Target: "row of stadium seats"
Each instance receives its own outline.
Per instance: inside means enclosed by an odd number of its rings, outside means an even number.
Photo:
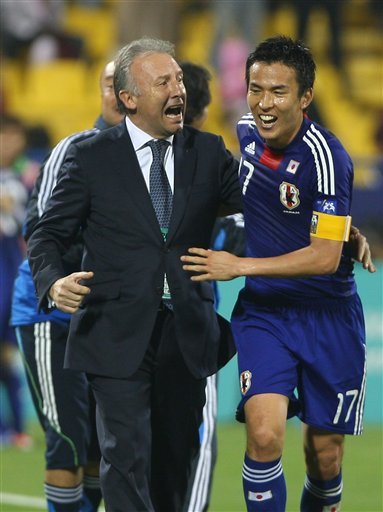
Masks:
[[[50,131],[54,143],[70,133],[88,128],[93,125],[95,118],[99,113],[100,99],[100,92],[98,87],[100,71],[103,64],[90,66],[80,60],[59,60],[45,64],[22,68],[18,63],[8,62],[3,64],[3,92],[7,111],[19,116],[30,124],[43,124]]]
[[[48,64],[28,67],[16,62],[2,62],[2,85],[7,110],[32,123],[43,123],[50,130],[54,142],[71,132],[87,128],[92,125],[99,109],[98,79],[101,68],[115,50],[116,27],[111,2],[105,2],[104,7],[90,9],[74,4],[68,8],[65,23],[66,30],[84,37],[86,52],[89,58],[85,60],[59,60]],[[365,30],[371,20],[363,20],[359,12],[358,2],[349,1],[354,7],[347,16],[348,23],[344,31],[345,60],[349,83],[346,91],[337,71],[323,58],[329,41],[327,24],[318,11],[311,21],[313,28],[309,42],[318,62],[318,78],[316,84],[316,99],[325,124],[336,133],[353,155],[373,155],[376,151],[373,135],[376,121],[374,114],[382,105],[381,83],[382,79],[382,36],[375,30]],[[177,45],[177,55],[182,60],[188,60],[208,66],[213,76],[211,85],[213,100],[207,125],[208,130],[223,134],[230,149],[235,150],[236,144],[234,127],[226,126],[222,116],[222,108],[216,72],[209,64],[209,54],[213,39],[212,28],[214,21],[208,9],[191,13],[181,21],[180,32],[183,36]],[[295,12],[286,4],[268,18],[264,28],[264,37],[279,32],[294,36],[296,29]]]
[[[92,61],[107,60],[113,50],[115,49],[116,39],[115,18],[113,13],[111,1],[108,6],[106,3],[104,7],[98,8],[89,8],[74,4],[68,6],[65,17],[64,24],[64,29],[69,33],[80,34],[85,43],[85,55]]]

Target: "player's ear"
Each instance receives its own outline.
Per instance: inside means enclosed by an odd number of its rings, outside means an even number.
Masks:
[[[312,102],[314,94],[313,93],[313,88],[308,88],[304,93],[302,96],[300,101],[302,110],[306,110]]]

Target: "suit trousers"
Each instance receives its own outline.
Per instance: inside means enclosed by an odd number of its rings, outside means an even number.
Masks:
[[[97,430],[102,455],[100,471],[101,485],[107,512],[181,512],[185,500],[192,461],[199,451],[199,437],[198,430],[202,420],[202,410],[204,405],[206,379],[196,379],[187,368],[177,343],[174,326],[173,312],[165,307],[158,314],[150,342],[143,361],[137,371],[130,378],[112,378],[95,375],[87,375],[97,402]]]

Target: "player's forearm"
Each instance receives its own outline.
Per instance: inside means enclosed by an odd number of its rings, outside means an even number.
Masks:
[[[259,258],[241,258],[225,251],[215,251],[198,248],[189,248],[188,254],[181,257],[183,264],[183,269],[195,273],[191,278],[194,281],[217,280],[230,280],[242,276],[260,276],[284,278],[291,278],[312,275],[320,275],[334,273],[338,267],[341,255],[343,242],[313,238],[310,245],[301,249],[275,257]]]
[[[320,275],[331,274],[335,272],[339,264],[340,254],[336,246],[339,242],[334,242],[335,247],[331,250],[330,246],[327,251],[319,251],[311,245],[293,252],[278,256],[265,258],[237,258],[234,269],[234,273],[238,276],[262,276],[279,278],[288,277],[286,278],[300,277],[312,275]]]

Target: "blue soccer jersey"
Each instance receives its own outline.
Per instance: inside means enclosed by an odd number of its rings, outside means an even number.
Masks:
[[[258,258],[276,256],[294,251],[310,244],[310,235],[315,231],[318,219],[327,218],[330,235],[323,238],[332,238],[330,231],[343,229],[343,219],[349,219],[352,193],[353,169],[351,159],[337,138],[321,126],[305,118],[298,133],[292,142],[282,150],[271,150],[260,136],[251,114],[247,114],[239,121],[237,129],[241,152],[240,179],[244,203],[245,226],[247,243],[247,256]],[[246,288],[248,292],[266,300],[270,299],[283,301],[348,297],[356,293],[352,260],[344,252],[337,272],[332,275],[287,279],[260,277],[246,279]]]

